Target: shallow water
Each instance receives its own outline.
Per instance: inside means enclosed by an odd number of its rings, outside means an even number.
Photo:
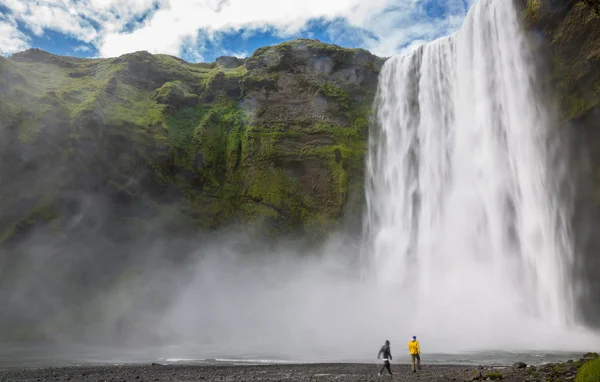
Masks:
[[[291,358],[265,354],[253,354],[241,355],[231,354],[222,356],[208,355],[205,350],[176,346],[155,348],[131,349],[97,346],[39,344],[19,344],[5,343],[0,345],[0,368],[18,368],[93,365],[113,365],[150,363],[173,364],[210,364],[239,365],[291,363],[377,363],[375,357],[340,358],[323,356]],[[450,354],[438,353],[422,354],[422,362],[429,364],[451,364],[501,366],[510,365],[518,361],[534,365],[580,358],[583,354],[557,351],[542,352],[538,351],[523,352],[497,351],[479,351]],[[394,363],[409,363],[409,356],[397,350]]]

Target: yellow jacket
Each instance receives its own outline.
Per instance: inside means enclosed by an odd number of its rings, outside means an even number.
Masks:
[[[411,355],[418,354],[420,354],[420,348],[419,343],[417,340],[413,340],[408,343],[408,348],[410,352]]]

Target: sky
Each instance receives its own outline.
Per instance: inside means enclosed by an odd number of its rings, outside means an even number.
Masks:
[[[6,56],[30,48],[38,48],[55,54],[82,57],[115,57],[127,53],[144,50],[153,53],[169,54],[193,62],[212,62],[219,56],[230,55],[242,58],[251,55],[255,49],[297,38],[312,38],[346,47],[361,47],[383,57],[402,53],[424,43],[455,32],[460,26],[468,10],[477,0],[0,0],[0,55]]]

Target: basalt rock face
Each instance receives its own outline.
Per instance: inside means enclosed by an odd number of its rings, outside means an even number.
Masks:
[[[363,157],[366,149],[366,133],[378,76],[383,60],[361,49],[346,49],[312,40],[298,40],[260,49],[249,58],[221,57],[211,64],[191,64],[170,56],[138,52],[111,59],[90,60],[56,56],[33,48],[0,61],[0,176],[2,180],[0,226],[0,245],[19,242],[34,227],[53,228],[56,233],[64,233],[77,217],[87,217],[87,206],[98,207],[104,217],[97,229],[103,235],[112,231],[123,240],[146,234],[150,223],[194,230],[239,225],[271,237],[294,233],[322,236],[340,223],[345,215],[360,213]],[[115,229],[124,218],[123,227]]]
[[[563,126],[559,134],[568,152],[563,159],[570,167],[572,182],[569,186],[574,194],[575,212],[573,219],[573,232],[575,240],[575,289],[582,311],[582,318],[590,324],[598,326],[600,314],[600,258],[599,254],[600,243],[600,0],[514,0],[522,10],[524,23],[531,35],[532,47],[545,57],[544,83],[557,105]]]

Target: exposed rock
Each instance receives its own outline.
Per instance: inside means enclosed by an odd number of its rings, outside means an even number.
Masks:
[[[216,62],[220,67],[228,69],[236,68],[243,65],[245,60],[230,56],[221,56],[217,58],[216,57]]]
[[[173,82],[167,82],[161,87],[153,91],[150,96],[150,99],[156,101],[157,103],[171,106],[171,111],[178,108],[187,106],[192,107],[198,103],[198,95],[186,93],[183,84],[179,81],[175,81]]]
[[[598,15],[600,15],[600,1],[598,0],[583,0],[584,3]]]
[[[227,78],[223,72],[218,72],[210,79],[207,85],[205,95],[205,102],[210,102],[214,100],[222,92],[228,97],[236,100],[240,99],[242,95],[241,90],[240,83],[240,77],[231,77]]]
[[[2,130],[0,176],[14,179],[13,185],[0,191],[1,201],[11,206],[29,205],[28,209],[4,208],[0,221],[0,243],[18,235],[24,220],[35,226],[44,226],[44,222],[27,218],[32,203],[22,203],[19,189],[28,188],[34,196],[27,200],[44,200],[48,209],[61,212],[54,219],[67,222],[75,211],[59,208],[57,203],[65,192],[95,192],[113,201],[117,209],[106,214],[153,217],[157,209],[148,207],[153,203],[174,206],[202,229],[212,229],[235,223],[249,227],[260,226],[264,235],[303,233],[321,238],[341,220],[349,208],[354,215],[362,206],[346,202],[361,203],[367,122],[383,60],[364,50],[343,48],[313,40],[295,40],[275,46],[258,49],[250,58],[219,57],[216,63],[191,64],[174,57],[140,51],[112,59],[88,60],[56,56],[36,49],[16,54],[0,63],[0,100],[3,106],[0,127],[12,126],[11,134]],[[44,163],[52,168],[52,177],[39,177],[40,164],[35,156],[21,166],[21,152],[44,153]],[[46,83],[40,75],[52,69],[56,82]],[[43,198],[44,190],[51,190],[56,195]],[[149,195],[152,203],[141,200]]]
[[[527,366],[528,365],[522,362],[516,362],[513,366],[513,368],[520,369],[526,368]]]

